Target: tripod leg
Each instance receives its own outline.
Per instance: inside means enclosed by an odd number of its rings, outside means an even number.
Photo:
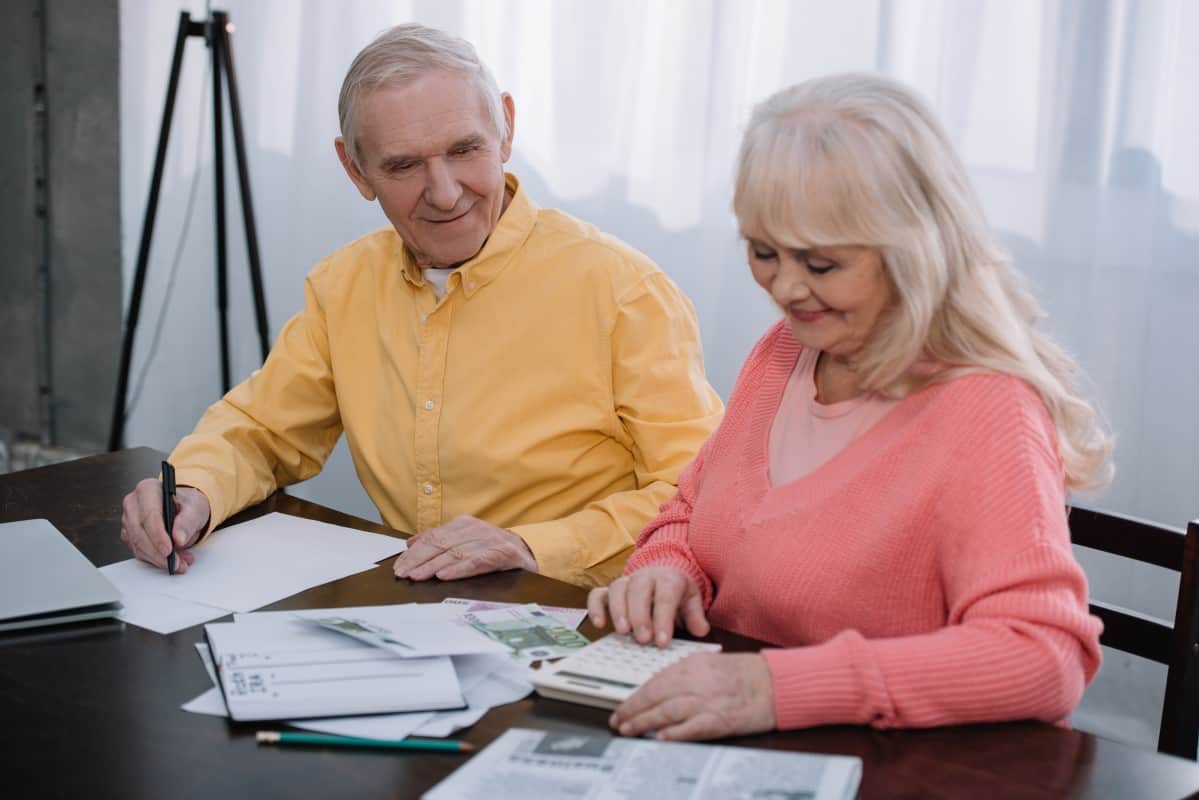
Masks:
[[[217,25],[216,33],[221,39],[221,51],[224,61],[224,69],[227,82],[241,202],[248,254],[248,258],[262,359],[266,360],[269,350],[269,328],[266,311],[258,240],[252,202],[240,105],[227,22],[227,15],[222,12],[213,12],[214,21]]]
[[[215,14],[210,22],[209,45],[211,52],[212,83],[213,87],[215,210],[217,294],[221,356],[222,394],[227,393],[231,386],[231,376],[228,331],[228,299],[225,197],[224,188],[224,161],[221,68],[222,57],[220,51],[222,39],[217,33],[217,23]]]
[[[123,444],[128,382],[135,333],[138,322],[150,247],[154,226],[185,43],[189,34],[190,18],[188,12],[181,12],[179,21],[150,187],[143,223],[132,293],[126,319],[108,447],[109,451],[119,450]]]

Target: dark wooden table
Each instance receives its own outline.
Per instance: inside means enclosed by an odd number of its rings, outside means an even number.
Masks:
[[[416,797],[465,761],[464,755],[257,747],[252,734],[260,726],[182,712],[179,706],[211,686],[192,645],[202,637],[198,627],[165,636],[117,623],[73,626],[41,634],[0,636],[0,793],[5,797],[235,798],[240,797]],[[1033,722],[913,731],[880,731],[848,726],[739,738],[734,743],[757,747],[857,755],[864,760],[862,798],[1175,798],[1199,793],[1199,764],[1140,750],[1080,732]],[[143,448],[0,476],[0,522],[45,516],[99,566],[129,557],[118,539],[121,497],[140,479],[156,473],[161,454]],[[433,602],[458,596],[581,607],[586,599],[583,590],[531,574],[512,572],[458,582],[417,584],[396,580],[387,565],[300,593],[271,608],[327,607],[404,602]],[[512,726],[562,730],[605,731],[606,711],[532,697],[494,710],[460,736],[481,747]],[[237,519],[276,510],[366,530],[389,532],[383,527],[280,493]],[[745,648],[747,641],[717,634],[727,648]],[[582,631],[591,638],[600,633],[584,622]]]

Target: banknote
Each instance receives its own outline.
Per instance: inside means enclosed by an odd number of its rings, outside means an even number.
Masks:
[[[588,639],[536,604],[527,604],[512,607],[466,612],[461,616],[464,621],[488,637],[509,647],[517,659],[528,661],[556,658],[568,655],[587,645]]]
[[[452,597],[441,600],[443,604],[458,607],[463,611],[475,612],[480,611],[515,607],[523,604]],[[557,618],[569,627],[577,628],[587,616],[587,610],[575,608],[540,605],[541,609]]]

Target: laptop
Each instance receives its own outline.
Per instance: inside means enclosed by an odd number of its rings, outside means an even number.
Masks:
[[[107,578],[46,519],[34,519],[0,524],[0,632],[71,622],[114,617],[121,608],[119,592]]]

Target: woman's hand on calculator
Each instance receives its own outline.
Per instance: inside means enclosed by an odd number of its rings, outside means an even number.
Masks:
[[[588,599],[588,609],[592,624],[599,628],[605,627],[609,613],[616,633],[630,634],[640,643],[647,644],[651,641],[664,648],[673,637],[676,622],[681,623],[693,637],[706,636],[711,628],[705,616],[700,589],[680,569],[664,566],[652,566],[637,571],[628,576],[619,578],[607,587],[592,590]]]
[[[767,731],[775,727],[774,702],[771,674],[764,658],[758,653],[704,653],[691,655],[657,673],[614,711],[608,723],[623,736],[638,736],[652,731],[659,740],[693,740],[719,738]]]

